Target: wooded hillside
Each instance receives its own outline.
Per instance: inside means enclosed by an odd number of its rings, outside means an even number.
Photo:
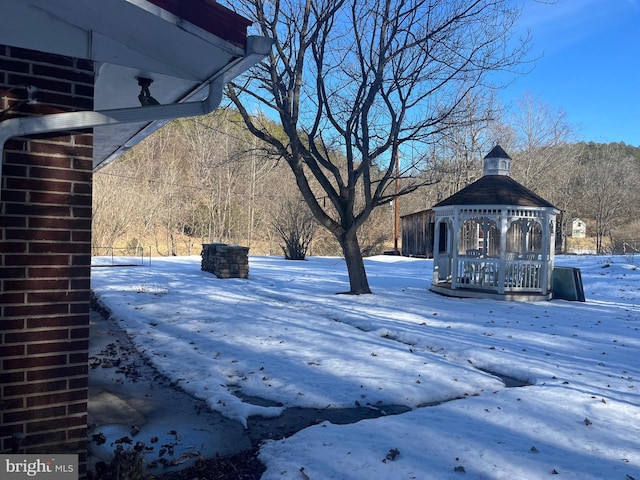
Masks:
[[[308,208],[301,198],[289,167],[246,131],[235,111],[228,109],[203,117],[172,122],[121,158],[94,174],[94,254],[105,254],[107,247],[134,249],[140,246],[154,255],[198,255],[202,243],[221,242],[249,246],[252,254],[283,254],[282,226],[307,214]],[[512,177],[550,201],[564,212],[564,232],[570,220],[578,216],[587,223],[587,233],[601,252],[611,249],[633,251],[640,236],[640,222],[637,215],[639,196],[637,185],[640,174],[640,148],[619,144],[570,143],[562,136],[541,141],[539,132],[524,135],[522,126],[506,133],[477,135],[461,132],[441,138],[424,157],[430,159],[416,175],[427,176],[438,181],[398,200],[399,214],[403,215],[426,209],[478,178],[482,172],[481,159],[490,149],[488,138],[500,138],[500,143],[512,158]],[[364,254],[381,253],[394,247],[394,204],[377,208],[360,233]],[[308,253],[316,255],[340,255],[340,250],[334,239],[321,226],[313,229]],[[278,126],[271,122],[270,126],[277,133]]]

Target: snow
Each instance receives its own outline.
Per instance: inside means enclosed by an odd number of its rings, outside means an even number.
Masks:
[[[562,479],[640,479],[640,270],[635,257],[557,256],[555,264],[580,268],[588,301],[512,302],[442,297],[427,290],[433,272],[431,260],[381,256],[365,260],[373,295],[356,296],[337,294],[348,290],[348,277],[343,259],[314,256],[301,263],[274,257],[250,257],[250,279],[221,279],[200,270],[200,257],[154,258],[149,266],[130,268],[93,268],[92,288],[146,357],[164,374],[211,408],[246,425],[249,416],[277,416],[287,407],[342,408],[360,405],[383,410],[388,405],[405,405],[412,410],[341,426],[325,422],[309,427],[288,438],[267,441],[260,447],[260,458],[268,468],[262,479],[439,479],[443,478],[536,479],[558,474]],[[499,377],[486,372],[512,377],[529,385],[508,389]],[[252,396],[270,400],[277,406],[265,407],[247,402]]]

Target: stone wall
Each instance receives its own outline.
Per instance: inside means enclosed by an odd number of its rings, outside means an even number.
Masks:
[[[249,270],[248,256],[249,248],[235,245],[229,245],[222,243],[214,243],[210,244],[203,244],[201,270],[215,274],[219,278],[248,278]]]

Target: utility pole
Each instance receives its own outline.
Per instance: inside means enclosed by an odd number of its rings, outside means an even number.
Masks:
[[[395,187],[394,210],[394,255],[401,255],[398,247],[399,233],[399,228],[400,224],[399,219],[399,203],[400,181],[399,154],[396,150],[395,159]]]

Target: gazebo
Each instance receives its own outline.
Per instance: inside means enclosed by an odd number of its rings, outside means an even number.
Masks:
[[[480,179],[435,205],[434,264],[432,291],[449,296],[487,298],[507,300],[549,300],[552,295],[551,280],[554,262],[556,217],[560,212],[556,207],[510,177],[510,158],[500,146],[495,146],[484,159],[483,175]]]

